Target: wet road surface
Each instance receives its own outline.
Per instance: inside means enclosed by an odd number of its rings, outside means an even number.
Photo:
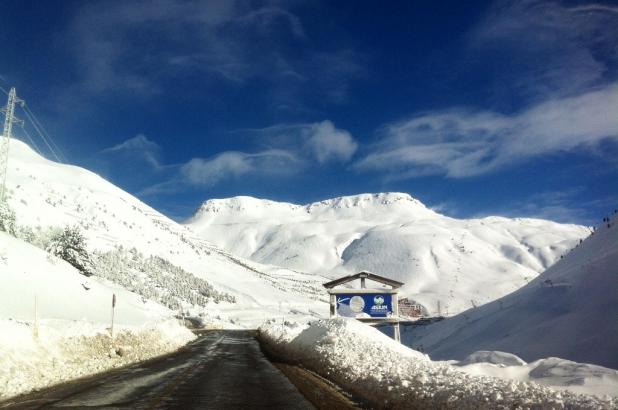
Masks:
[[[208,332],[179,352],[162,359],[110,372],[104,375],[52,388],[23,397],[20,402],[6,403],[1,407],[25,409],[55,408],[148,409],[314,409],[311,405],[280,371],[274,367],[262,353],[257,342],[250,331],[226,331]]]

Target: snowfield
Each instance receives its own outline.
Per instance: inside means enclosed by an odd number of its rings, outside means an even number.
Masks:
[[[157,356],[175,350],[194,338],[194,334],[172,318],[173,312],[166,308],[114,284],[95,277],[87,278],[66,262],[36,247],[4,233],[0,232],[0,370],[0,400],[35,389]],[[115,336],[113,342],[110,334],[112,294],[117,296],[115,319]],[[35,332],[35,295],[39,321]]]
[[[400,294],[422,304],[427,315],[453,315],[474,306],[479,306],[513,292],[533,279],[590,234],[590,228],[535,219],[513,219],[498,217],[459,220],[442,215],[429,209],[419,201],[404,193],[382,193],[357,195],[326,200],[302,206],[247,197],[207,200],[186,224],[202,237],[237,255],[262,263],[323,275],[333,278],[367,270],[405,283]]]
[[[212,327],[254,327],[272,317],[294,317],[298,319],[318,317],[327,311],[326,297],[321,286],[325,278],[271,266],[264,266],[236,257],[197,237],[189,229],[177,224],[92,172],[77,167],[55,163],[40,156],[19,140],[11,140],[7,181],[8,205],[15,215],[15,227],[5,206],[0,211],[3,225],[0,234],[0,398],[5,398],[73,378],[98,372],[173,351],[195,337],[176,318],[181,313]],[[86,272],[47,251],[53,237],[69,228],[82,234],[87,248],[79,259],[91,257],[93,262]],[[114,340],[110,335],[111,303],[115,293],[116,299]]]
[[[618,370],[618,254],[618,214],[614,214],[608,221],[599,226],[593,234],[562,259],[524,287],[496,301],[428,326],[415,326],[402,332],[402,339],[407,346],[427,352],[435,359],[462,359],[476,350],[494,350],[510,352],[528,361],[555,356],[577,362],[590,363]]]
[[[469,362],[461,371],[455,366],[446,362],[432,362],[428,356],[399,344],[377,330],[355,320],[341,319],[318,320],[306,326],[291,323],[265,325],[259,329],[259,339],[270,353],[284,360],[301,365],[331,380],[343,388],[377,408],[426,409],[430,408],[457,409],[555,408],[590,409],[618,408],[618,401],[611,396],[598,397],[553,389],[537,383],[503,379],[484,375],[490,373],[477,366],[472,372]],[[601,377],[590,368],[590,372],[581,371],[580,376],[585,373],[590,383],[603,384],[606,390],[618,387],[616,373],[604,368]],[[543,373],[545,366],[538,372],[535,381],[561,387],[559,374]],[[503,367],[493,365],[492,371],[495,376],[510,369],[502,363]],[[470,361],[485,360],[479,356]],[[510,377],[515,378],[512,371]]]
[[[88,170],[47,160],[36,153],[25,143],[12,138],[7,178],[8,203],[16,215],[17,225],[30,229],[29,236],[45,236],[50,230],[77,225],[87,240],[89,252],[102,254],[119,250],[132,251],[144,260],[155,256],[173,264],[173,271],[181,270],[206,282],[204,287],[212,287],[212,293],[223,295],[223,299],[235,302],[211,303],[206,307],[199,303],[183,307],[196,315],[203,314],[216,318],[225,326],[241,326],[254,328],[266,318],[284,315],[310,318],[325,314],[328,310],[327,299],[321,284],[326,278],[313,274],[306,274],[268,265],[263,265],[236,257],[199,237],[189,229],[176,223],[129,194]],[[133,289],[146,289],[148,299],[157,278],[139,278],[143,283]],[[136,276],[134,266],[125,264],[122,268],[126,274]],[[122,253],[110,256],[110,260],[123,258]],[[115,272],[107,272],[102,276],[111,279]],[[163,301],[166,295],[160,295],[155,299]]]

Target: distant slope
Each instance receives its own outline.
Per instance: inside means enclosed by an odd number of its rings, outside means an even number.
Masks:
[[[145,255],[157,255],[208,281],[217,289],[235,296],[238,303],[232,306],[222,305],[212,309],[227,309],[232,317],[257,319],[280,313],[282,304],[284,309],[299,311],[309,314],[316,311],[327,313],[327,307],[321,284],[324,278],[251,262],[234,256],[203,239],[97,175],[82,168],[60,164],[42,158],[21,141],[11,140],[7,182],[9,206],[16,212],[18,224],[30,226],[37,232],[44,232],[46,227],[79,224],[88,240],[90,250],[104,251],[119,246],[136,249]],[[256,310],[255,315],[247,315],[245,310]]]
[[[336,198],[303,206],[245,197],[208,200],[186,224],[202,237],[234,253],[260,263],[271,264],[305,272],[313,272],[332,277],[367,270],[405,282],[403,294],[424,305],[428,314],[455,314],[474,305],[481,305],[511,292],[524,285],[557,260],[591,231],[586,227],[533,219],[512,219],[497,217],[463,220],[443,216],[427,208],[419,201],[404,193],[380,193]]]
[[[417,348],[421,347],[435,359],[462,359],[468,354],[477,350],[497,350],[513,353],[528,361],[551,356],[555,356],[579,362],[591,363],[618,369],[618,228],[616,224],[618,217],[614,215],[609,224],[605,223],[591,236],[575,249],[529,284],[516,292],[476,309],[470,310],[444,321],[403,334],[406,345]]]

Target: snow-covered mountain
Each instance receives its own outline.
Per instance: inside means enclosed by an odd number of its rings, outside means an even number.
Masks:
[[[418,327],[402,336],[407,345],[429,352],[433,359],[460,359],[477,350],[497,350],[513,353],[528,361],[551,356],[618,369],[618,215],[614,215],[605,222],[587,239],[562,259],[524,287],[513,293],[476,309],[471,309],[454,317],[429,326]]]
[[[11,140],[7,180],[8,202],[16,214],[17,224],[22,227],[29,227],[34,235],[44,235],[49,227],[63,227],[69,225],[79,225],[88,243],[88,250],[101,252],[124,249],[122,258],[127,258],[126,250],[135,249],[143,260],[152,254],[172,263],[176,271],[184,270],[206,281],[218,292],[232,296],[236,302],[213,303],[207,310],[212,314],[218,313],[252,326],[268,317],[293,312],[310,315],[327,313],[326,299],[321,284],[325,279],[316,275],[299,273],[273,266],[266,266],[239,258],[199,237],[190,230],[166,217],[134,197],[95,174],[79,167],[55,163],[40,156],[19,140]]]
[[[451,218],[432,211],[419,201],[404,193],[380,193],[336,198],[302,206],[247,197],[208,200],[201,206],[187,224],[197,234],[231,252],[260,263],[276,265],[299,271],[316,273],[332,277],[368,270],[406,283],[402,293],[423,305],[429,314],[453,315],[475,305],[481,305],[511,292],[526,284],[591,233],[589,228],[535,219],[512,219],[497,217],[462,220]]]

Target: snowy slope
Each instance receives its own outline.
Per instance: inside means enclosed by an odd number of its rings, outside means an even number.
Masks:
[[[0,319],[34,321],[34,301],[36,296],[40,318],[59,320],[74,320],[98,324],[109,324],[112,293],[117,295],[116,323],[122,325],[141,325],[145,323],[158,321],[171,317],[173,313],[166,308],[151,301],[143,300],[139,296],[111,283],[101,281],[94,277],[87,278],[66,262],[42,250],[0,231],[0,234]]]
[[[269,266],[265,266],[235,257],[193,234],[189,229],[176,223],[122,190],[95,174],[79,167],[59,164],[43,158],[35,153],[25,144],[17,140],[11,140],[7,183],[9,204],[16,214],[18,224],[32,227],[35,232],[44,232],[47,227],[79,224],[87,238],[90,251],[105,251],[121,245],[126,249],[135,248],[145,255],[157,255],[209,282],[218,290],[232,295],[238,300],[236,304],[223,303],[209,308],[211,313],[220,311],[236,320],[245,318],[252,322],[245,325],[253,326],[267,317],[293,311],[309,315],[328,312],[321,286],[322,278]]]
[[[434,212],[406,193],[382,193],[336,198],[303,206],[245,197],[206,201],[187,223],[199,235],[231,252],[261,263],[271,264],[305,272],[314,272],[332,277],[368,270],[405,282],[403,294],[424,305],[428,314],[451,315],[469,308],[472,304],[481,305],[516,290],[534,278],[590,233],[589,228],[533,219],[511,219],[498,217],[464,220],[453,219]]]
[[[175,350],[196,336],[172,317],[176,313],[152,301],[147,300],[116,285],[95,277],[86,278],[72,266],[40,249],[0,231],[0,400],[26,391],[135,362]],[[110,336],[111,304],[113,293],[116,297],[114,341]],[[111,345],[124,351],[122,357],[110,353]],[[35,332],[35,296],[38,315],[38,325]]]
[[[435,359],[459,359],[476,350],[497,350],[513,353],[528,361],[551,356],[618,369],[618,228],[616,224],[618,216],[614,215],[610,220],[599,227],[596,232],[575,249],[525,287],[500,299],[476,309],[472,309],[447,320],[402,334],[404,341],[409,346],[426,351]]]

